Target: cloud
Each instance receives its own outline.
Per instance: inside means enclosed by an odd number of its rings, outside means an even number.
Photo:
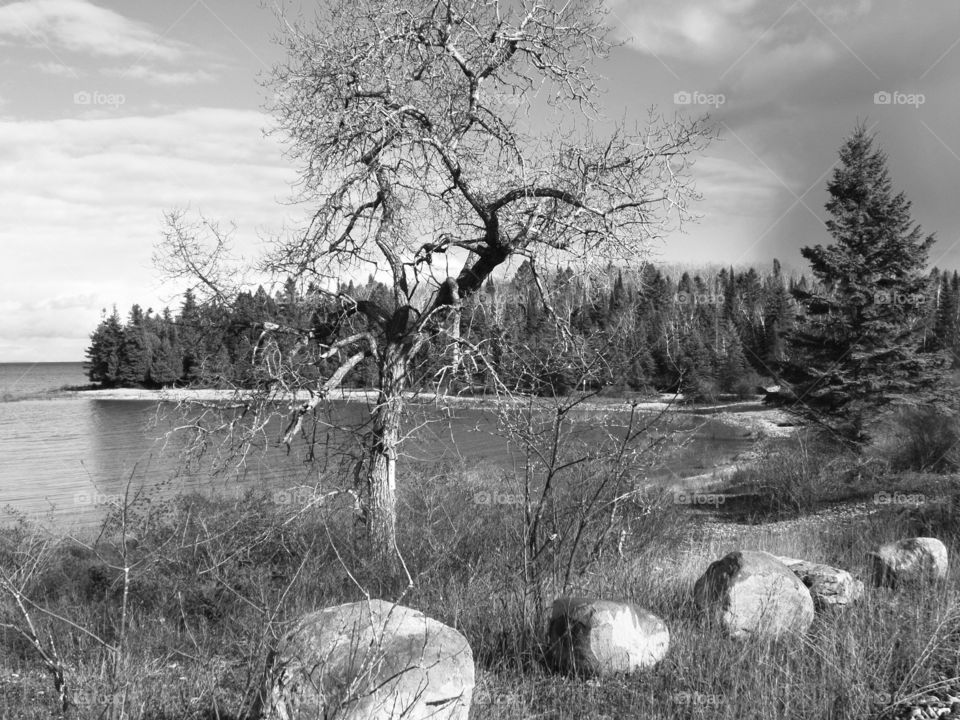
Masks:
[[[213,82],[218,78],[217,74],[204,69],[200,69],[180,71],[168,71],[141,64],[137,64],[126,68],[106,68],[101,71],[104,75],[120,78],[143,80],[151,84],[165,86],[181,86]]]
[[[752,215],[768,206],[771,200],[783,191],[783,185],[770,171],[760,166],[745,164],[737,159],[713,154],[696,160],[694,170],[698,190],[703,196],[703,211],[719,210],[728,215]]]
[[[632,39],[638,51],[676,62],[713,62],[715,73],[726,75],[735,67],[749,62],[766,63],[769,59],[788,58],[799,54],[793,47],[810,48],[815,38],[824,47],[829,47],[835,56],[846,51],[844,37],[853,33],[864,24],[863,19],[871,9],[873,0],[866,0],[838,5],[832,0],[810,0],[794,2],[760,3],[755,0],[728,0],[716,2],[701,0],[650,0],[641,4],[628,0],[613,0],[613,12],[620,22],[619,33],[623,39]],[[778,64],[780,70],[793,72],[804,70],[802,55],[800,65]]]
[[[854,2],[837,3],[832,0],[828,2],[814,3],[814,12],[826,22],[832,24],[845,24],[862,17],[871,11],[873,4],[872,0],[858,0]]]
[[[162,281],[150,262],[154,247],[162,235],[164,210],[189,208],[226,223],[237,222],[236,245],[240,251],[253,256],[259,241],[258,232],[279,233],[285,223],[300,220],[297,211],[278,202],[288,198],[295,171],[282,156],[282,146],[261,134],[270,119],[259,111],[200,108],[160,115],[49,120],[0,120],[0,245],[4,250],[4,262],[0,264],[0,303],[15,303],[17,311],[0,318],[0,344],[41,348],[28,337],[61,338],[53,343],[59,359],[81,358],[85,339],[98,321],[100,309],[116,303],[123,312],[135,302],[158,309],[173,301],[178,289]]]
[[[641,5],[629,0],[614,0],[611,5],[614,16],[620,21],[619,32],[623,38],[632,38],[638,50],[647,54],[669,58],[693,60],[729,54],[742,43],[747,28],[743,25],[752,2],[706,4],[699,2],[664,0],[651,0]]]
[[[36,69],[45,74],[55,76],[73,79],[80,77],[81,73],[75,68],[59,62],[37,62],[32,66]]]
[[[12,38],[32,45],[85,53],[97,56],[149,58],[166,61],[175,61],[183,57],[187,46],[162,36],[144,23],[132,20],[118,13],[85,0],[19,0],[0,7],[0,37]]]
[[[23,301],[0,301],[0,337],[7,341],[14,339],[21,341],[38,338],[87,339],[93,328],[87,326],[87,321],[92,313],[99,313],[101,309],[96,306],[96,293],[87,293],[82,295],[50,297]]]

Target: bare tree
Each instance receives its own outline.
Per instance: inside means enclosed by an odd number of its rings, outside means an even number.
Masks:
[[[708,142],[704,121],[666,120],[652,111],[644,127],[609,122],[600,115],[598,79],[590,68],[611,50],[603,8],[588,0],[332,0],[310,23],[281,17],[287,61],[272,73],[273,113],[302,172],[298,198],[316,208],[303,231],[273,242],[261,269],[322,288],[337,304],[340,316],[363,324],[337,322],[338,334],[323,338],[304,336],[283,357],[309,360],[343,358],[339,370],[310,388],[311,397],[295,407],[283,439],[290,443],[348,371],[369,356],[379,369],[379,396],[373,411],[359,493],[368,535],[381,558],[395,554],[395,487],[404,393],[411,389],[410,361],[431,338],[447,337],[454,374],[464,354],[473,350],[454,331],[462,300],[479,290],[490,276],[514,258],[527,258],[535,269],[560,262],[583,266],[634,263],[649,242],[685,217],[693,195],[688,159]],[[393,294],[388,302],[362,301],[333,292],[335,280],[367,271],[385,279]],[[217,272],[189,257],[192,243],[180,224],[169,236],[180,268],[200,267],[206,284]],[[293,329],[264,327],[264,344]]]

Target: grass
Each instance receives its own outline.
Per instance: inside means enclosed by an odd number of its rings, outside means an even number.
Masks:
[[[191,496],[166,503],[135,505],[125,527],[136,529],[136,540],[124,539],[121,519],[113,516],[95,544],[42,536],[25,523],[0,533],[0,567],[8,577],[22,577],[42,643],[53,637],[75,705],[66,718],[242,718],[255,690],[268,649],[299,615],[318,608],[361,599],[364,591],[414,607],[464,632],[474,651],[478,674],[471,717],[486,720],[604,718],[860,718],[877,716],[885,706],[960,674],[960,596],[954,567],[946,584],[897,592],[870,588],[862,605],[844,612],[819,615],[808,634],[776,642],[735,642],[701,623],[691,603],[692,584],[711,562],[732,549],[757,549],[834,564],[867,579],[865,553],[886,541],[917,534],[936,534],[956,553],[960,536],[957,495],[949,479],[922,474],[865,476],[851,460],[799,441],[764,452],[753,473],[734,478],[741,490],[761,487],[772,493],[779,478],[789,500],[755,507],[749,523],[729,522],[657,497],[631,515],[622,557],[611,544],[576,579],[572,591],[634,602],[665,618],[672,635],[670,654],[658,667],[636,677],[589,681],[551,675],[540,662],[546,606],[559,590],[550,568],[540,578],[540,595],[524,585],[518,539],[521,509],[515,504],[476,503],[477,492],[514,493],[511,479],[501,474],[468,472],[452,467],[416,467],[401,478],[400,546],[415,584],[407,593],[405,576],[385,575],[352,551],[348,506],[332,501],[304,511],[301,506],[274,504],[264,492],[230,500]],[[56,695],[33,646],[14,630],[23,624],[8,594],[0,597],[0,679],[0,718],[57,718]],[[843,498],[866,500],[873,514],[840,516],[821,523],[813,511]],[[931,496],[921,504],[869,503],[877,487],[894,494],[924,487]],[[126,586],[122,566],[132,568]]]

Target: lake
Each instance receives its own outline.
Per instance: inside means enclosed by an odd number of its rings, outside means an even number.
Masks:
[[[242,473],[211,481],[202,473],[184,473],[176,449],[164,448],[163,435],[171,421],[157,418],[159,412],[173,409],[153,401],[109,400],[63,391],[87,383],[81,363],[40,363],[32,364],[0,364],[0,508],[12,508],[30,516],[53,516],[59,526],[88,527],[100,518],[102,501],[122,495],[128,485],[167,493],[201,488],[230,493],[251,486],[272,488],[313,481],[317,466],[305,464],[297,453],[288,455],[276,447],[252,456]],[[451,411],[449,416],[425,426],[403,449],[408,460],[464,462],[467,466],[494,465],[508,470],[523,464],[521,459],[496,432],[496,421],[491,411],[463,406]],[[717,464],[725,464],[754,444],[743,432],[717,421],[684,415],[669,418],[669,431],[678,433],[671,445],[680,446],[679,437],[690,438],[683,446],[669,451],[644,473],[650,479],[683,477],[700,474]],[[336,403],[336,411],[344,418],[359,419],[366,410],[362,402]],[[597,418],[583,420],[584,433],[596,432]]]

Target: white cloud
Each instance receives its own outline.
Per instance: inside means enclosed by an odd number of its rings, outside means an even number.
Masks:
[[[739,47],[745,48],[746,12],[753,3],[749,2],[711,4],[699,2],[668,0],[651,0],[640,5],[630,0],[614,0],[612,4],[613,12],[623,25],[619,29],[622,35],[635,41],[635,46],[643,52],[656,56],[693,60],[729,55]]]
[[[710,61],[718,64],[713,67],[717,73],[724,73],[733,63],[752,62],[765,62],[769,54],[779,52],[786,46],[809,45],[813,37],[839,46],[836,33],[844,34],[871,9],[872,0],[860,0],[839,6],[832,0],[809,0],[803,3],[759,3],[755,0],[724,0],[720,2],[707,2],[703,0],[649,0],[641,4],[628,0],[613,0],[613,11],[622,23],[621,36],[634,39],[637,50],[663,58],[694,62]]]
[[[34,68],[45,74],[73,79],[80,77],[81,73],[75,68],[59,62],[38,62],[33,65]]]
[[[833,0],[822,1],[808,5],[813,12],[826,22],[830,24],[842,24],[857,20],[871,11],[873,4],[872,0],[857,0],[853,2],[837,3]]]
[[[145,23],[135,21],[109,9],[98,6],[87,0],[19,0],[0,7],[0,37],[14,38],[32,45],[109,57],[136,57],[173,61],[182,58],[186,45],[163,37]]]
[[[205,69],[199,69],[179,71],[168,71],[141,64],[137,64],[129,67],[106,68],[101,71],[104,75],[120,78],[143,80],[154,85],[169,86],[180,86],[214,82],[218,75]]]
[[[694,171],[698,191],[703,195],[703,206],[701,212],[720,211],[726,215],[752,215],[769,204],[776,196],[784,191],[784,186],[771,172],[761,166],[744,164],[743,160],[715,155],[709,155],[696,160]]]
[[[95,306],[95,293],[75,296],[59,296],[23,301],[0,300],[0,361],[78,361],[83,359],[83,351],[89,342],[89,336],[98,321],[101,308]]]
[[[31,341],[31,337],[55,338],[47,345],[58,348],[57,360],[81,356],[86,337],[98,321],[100,309],[117,303],[123,313],[134,302],[160,309],[176,292],[160,279],[150,260],[161,231],[164,210],[188,207],[220,221],[238,223],[237,248],[251,256],[258,241],[257,231],[276,232],[296,211],[277,202],[287,199],[295,172],[281,156],[282,147],[261,135],[269,117],[255,111],[202,108],[152,117],[113,117],[36,121],[0,120],[0,257],[0,303],[17,303],[18,312],[0,320],[0,346],[48,347]]]

